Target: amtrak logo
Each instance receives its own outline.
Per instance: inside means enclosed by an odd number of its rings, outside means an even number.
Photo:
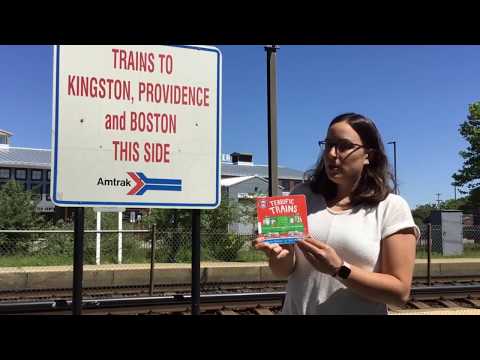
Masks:
[[[148,178],[141,172],[128,172],[127,174],[132,178],[135,183],[135,185],[126,195],[136,195],[140,196],[144,194],[147,190],[156,191],[182,191],[182,179],[168,179]]]

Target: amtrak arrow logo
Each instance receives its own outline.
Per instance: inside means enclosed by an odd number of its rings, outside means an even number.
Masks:
[[[135,182],[135,186],[126,195],[142,195],[148,190],[174,191],[182,191],[182,179],[162,179],[148,178],[141,172],[128,172],[128,174]]]

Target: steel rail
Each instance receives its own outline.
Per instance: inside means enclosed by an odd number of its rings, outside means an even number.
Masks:
[[[84,299],[81,306],[85,310],[95,310],[124,308],[170,306],[187,306],[191,304],[191,295],[174,295],[168,296],[127,297],[104,299]],[[200,304],[222,304],[250,302],[261,302],[276,301],[283,302],[286,292],[282,291],[264,292],[225,294],[202,294],[200,300]],[[0,303],[0,314],[24,314],[42,312],[54,312],[71,310],[72,304],[72,300],[54,300],[50,301],[10,303]],[[465,296],[470,296],[473,294],[480,294],[480,285],[452,285],[448,286],[413,287],[410,296],[410,300],[421,297]]]

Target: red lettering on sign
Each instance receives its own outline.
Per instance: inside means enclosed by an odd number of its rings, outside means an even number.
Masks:
[[[139,159],[139,144],[136,142],[113,140],[112,143],[114,146],[114,160],[119,161],[130,161],[137,162]]]
[[[170,163],[169,154],[170,156],[170,144],[151,143],[147,142],[144,145],[144,161],[147,162],[166,163]]]

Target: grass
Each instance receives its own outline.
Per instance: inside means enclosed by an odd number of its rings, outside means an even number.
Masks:
[[[46,255],[6,255],[0,256],[0,267],[14,267],[37,266],[73,266],[73,257],[66,255]],[[243,249],[238,252],[236,258],[231,261],[240,262],[259,262],[268,260],[262,252],[251,249]],[[122,261],[123,264],[136,264],[149,263],[150,259],[143,250],[131,253],[124,253]],[[191,263],[191,248],[187,247],[183,247],[178,250],[175,263]],[[101,264],[117,264],[116,256],[110,253],[106,255],[102,253]],[[203,247],[201,250],[201,261],[224,261],[216,259]],[[84,265],[95,264],[95,254],[90,252],[84,252]],[[157,252],[155,261],[158,263],[167,262],[167,253],[163,251]]]
[[[73,258],[71,257],[50,255],[40,256],[25,256],[14,255],[10,256],[0,256],[0,267],[14,267],[37,266],[54,266],[69,265],[73,265]]]

